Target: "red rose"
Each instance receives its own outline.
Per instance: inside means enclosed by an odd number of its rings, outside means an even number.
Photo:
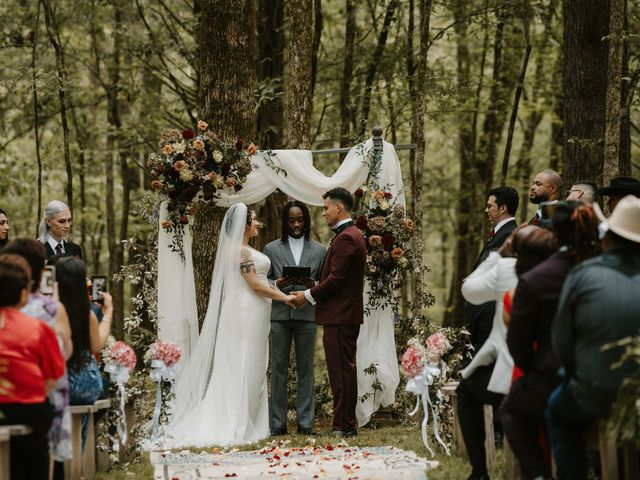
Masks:
[[[241,151],[243,148],[244,143],[243,139],[238,139],[235,145],[235,148],[239,151]]]
[[[392,246],[395,241],[394,235],[390,234],[385,234],[382,238],[382,242],[383,248],[388,249]]]
[[[363,197],[364,193],[363,189],[362,188],[358,188],[355,192],[354,195],[359,198]]]
[[[364,216],[360,216],[356,221],[356,225],[360,230],[364,230],[366,228],[367,224],[367,218]]]
[[[182,131],[182,137],[186,140],[188,140],[193,138],[197,135],[196,134],[194,131],[190,130],[186,130]]]
[[[237,192],[241,190],[242,190],[243,186],[242,185],[237,183],[238,184],[235,184],[233,188]]]
[[[222,166],[221,171],[224,176],[228,175],[229,171],[230,173],[231,166],[227,164],[226,164]]]
[[[189,223],[188,217],[185,215],[184,215],[180,217],[179,222],[181,224],[185,225]]]
[[[384,192],[384,198],[388,200],[392,198],[393,196],[391,192]]]

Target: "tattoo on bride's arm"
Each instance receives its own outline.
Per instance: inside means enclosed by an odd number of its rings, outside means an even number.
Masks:
[[[241,272],[246,274],[251,272],[251,270],[255,272],[254,263],[251,255],[247,250],[243,250],[241,254],[241,259],[240,268]]]

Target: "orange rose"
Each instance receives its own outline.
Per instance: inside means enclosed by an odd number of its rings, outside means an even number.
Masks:
[[[153,190],[161,190],[163,187],[163,183],[159,180],[153,180],[150,185]]]
[[[174,169],[179,172],[180,171],[186,168],[187,166],[186,162],[182,160],[180,160],[174,163]]]
[[[167,144],[162,149],[162,153],[166,155],[171,155],[174,151],[173,147],[171,145]]]
[[[205,147],[205,145],[203,141],[198,139],[193,142],[193,146],[196,150],[203,151]]]
[[[405,219],[404,221],[404,225],[405,229],[410,230],[412,230],[414,225],[414,222],[410,219]]]
[[[369,239],[368,243],[373,247],[378,247],[382,245],[382,237],[378,235],[373,235],[369,237]]]
[[[197,126],[200,131],[206,131],[208,127],[208,124],[205,122],[201,120],[200,119],[197,123]]]
[[[391,253],[392,258],[396,259],[397,260],[403,257],[405,252],[404,251],[402,248],[398,247],[397,247],[393,249]]]
[[[168,219],[163,222],[162,223],[162,227],[167,230],[173,227],[173,224],[171,220]]]
[[[257,150],[256,146],[252,143],[247,147],[246,151],[247,155],[252,156],[256,154]]]
[[[227,187],[232,188],[236,185],[237,182],[235,178],[228,178],[225,183]]]
[[[208,178],[211,182],[215,182],[215,181],[217,177],[218,176],[216,172],[211,172],[208,174]]]
[[[376,190],[372,195],[374,199],[378,201],[382,199],[384,199],[385,196],[384,191],[380,190]]]

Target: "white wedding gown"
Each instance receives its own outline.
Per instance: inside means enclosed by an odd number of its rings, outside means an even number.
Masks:
[[[203,398],[184,418],[168,426],[166,446],[171,448],[191,446],[230,445],[252,443],[267,437],[269,433],[268,410],[268,395],[266,377],[268,362],[268,338],[270,327],[271,300],[257,295],[243,280],[235,292],[222,301],[212,372]],[[270,267],[270,259],[254,249],[250,249],[258,276],[264,283],[268,284],[266,275]]]

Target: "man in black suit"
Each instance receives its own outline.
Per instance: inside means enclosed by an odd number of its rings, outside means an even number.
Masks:
[[[46,249],[47,258],[54,256],[74,256],[83,259],[82,251],[80,246],[72,242],[65,240],[69,233],[71,228],[72,220],[70,209],[65,203],[54,199],[45,206],[45,215],[39,227],[40,239]]]
[[[533,204],[539,205],[544,202],[555,201],[560,200],[562,191],[562,180],[560,175],[553,170],[548,169],[540,172],[534,177],[530,190],[529,200]],[[534,216],[529,222],[530,225],[541,226],[542,216],[541,206],[538,208]]]
[[[463,435],[473,470],[469,479],[484,479],[488,477],[484,444],[485,435],[483,411],[483,404],[498,406],[504,396],[486,390],[495,364],[477,368],[471,376],[461,380],[456,391],[458,400],[457,408]],[[519,204],[519,196],[517,190],[511,187],[497,187],[490,190],[485,210],[489,222],[493,227],[483,248],[474,266],[474,270],[485,260],[491,251],[499,249],[517,226],[514,217]],[[490,335],[495,311],[495,301],[477,305],[467,304],[465,310],[465,322],[470,333],[470,341],[476,353]]]

